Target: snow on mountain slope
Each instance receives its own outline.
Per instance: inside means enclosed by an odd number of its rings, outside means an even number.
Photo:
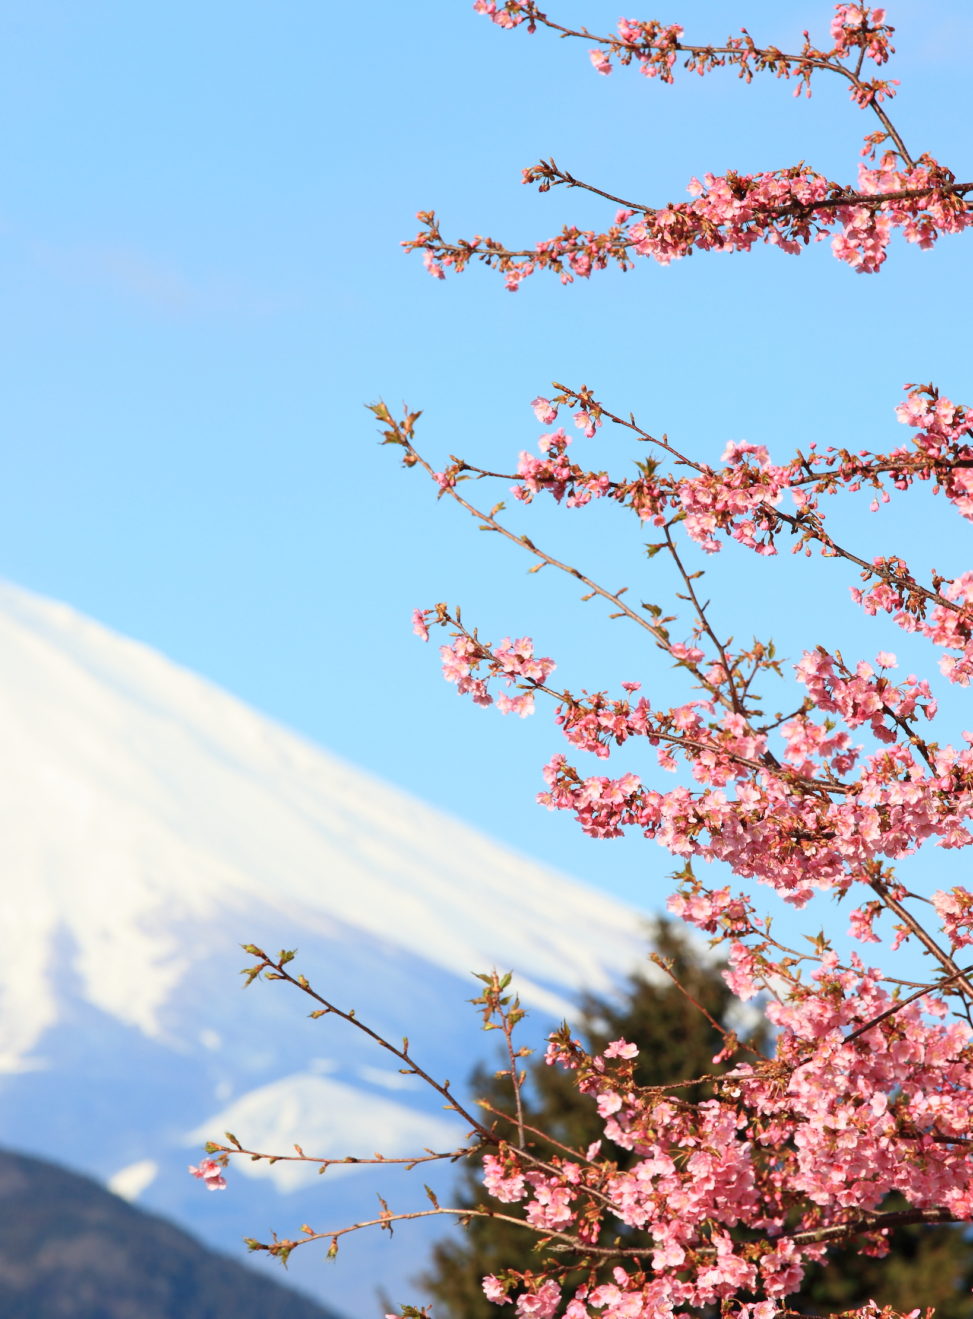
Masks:
[[[68,932],[76,944],[75,963],[87,999],[152,1036],[161,1030],[159,1014],[196,952],[184,947],[189,924],[224,920],[226,909],[275,899],[324,932],[377,938],[460,975],[493,961],[531,969],[531,978],[561,989],[578,981],[603,988],[622,948],[638,944],[628,909],[502,849],[470,830],[316,749],[138,643],[121,639],[68,609],[6,586],[0,590],[0,722],[4,751],[0,767],[0,814],[7,843],[8,884],[29,884],[31,901],[11,911],[17,963],[5,965],[4,993],[15,996],[16,1012],[6,1012],[2,1057],[15,1067],[54,1017],[46,969],[51,941],[59,929]],[[556,1013],[564,1001],[521,979],[522,994]]]
[[[644,933],[631,909],[502,848],[476,832],[316,748],[142,645],[120,637],[69,609],[10,586],[0,586],[0,929],[0,1123],[6,1140],[139,1190],[143,1200],[206,1231],[214,1209],[185,1175],[186,1153],[205,1129],[218,1136],[228,1113],[241,1139],[323,1141],[321,1152],[353,1153],[368,1128],[367,1150],[393,1154],[444,1141],[444,1115],[341,1023],[306,1021],[306,1007],[281,985],[257,985],[240,993],[241,941],[300,948],[298,966],[320,990],[397,1037],[408,1032],[425,1058],[457,1078],[483,1049],[469,1007],[470,971],[496,965],[517,970],[520,996],[544,1021],[562,1016],[580,986],[600,991],[644,957]],[[224,1207],[210,1236],[250,1229]],[[297,1181],[281,1172],[278,1190]]]
[[[462,1133],[455,1121],[417,1112],[387,1098],[314,1073],[292,1074],[251,1091],[218,1114],[208,1115],[192,1135],[199,1144],[227,1129],[259,1135],[260,1147],[288,1152],[296,1130],[318,1157],[343,1159],[350,1151],[370,1151],[377,1130],[393,1141],[397,1150],[421,1150],[426,1146],[445,1151],[458,1147]],[[317,1176],[317,1168],[295,1163],[281,1163],[271,1166],[263,1162],[252,1166],[254,1176],[272,1178],[282,1191],[295,1190]],[[329,1170],[329,1179],[355,1174],[355,1167],[346,1164]],[[330,1115],[341,1113],[340,1132]]]

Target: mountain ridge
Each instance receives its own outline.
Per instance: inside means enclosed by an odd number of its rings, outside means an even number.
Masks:
[[[343,1319],[337,1312],[313,1301],[290,1288],[205,1247],[171,1221],[132,1206],[91,1179],[49,1162],[0,1148],[0,1214],[5,1226],[0,1238],[0,1311],[6,1319],[213,1319],[231,1312],[235,1319]]]
[[[66,607],[0,584],[0,829],[6,845],[0,892],[6,943],[0,966],[0,1126],[9,1144],[81,1168],[225,1247],[275,1227],[291,1232],[325,1204],[328,1227],[368,1215],[377,1183],[366,1174],[314,1180],[295,1165],[235,1164],[227,1193],[203,1196],[185,1173],[203,1138],[231,1128],[253,1149],[300,1141],[309,1153],[406,1155],[424,1146],[455,1148],[465,1133],[454,1123],[448,1141],[439,1099],[403,1082],[366,1040],[333,1018],[310,1023],[305,1004],[286,986],[256,984],[241,995],[242,943],[300,949],[296,965],[320,991],[394,1040],[408,1034],[424,1067],[457,1080],[481,1055],[470,971],[512,968],[536,1035],[565,1015],[582,987],[602,993],[644,958],[646,938],[632,909],[520,855],[316,747],[148,648],[118,636]],[[339,1308],[361,1302],[367,1283],[330,1268],[329,1287]],[[405,1276],[390,1252],[364,1252],[376,1277]]]

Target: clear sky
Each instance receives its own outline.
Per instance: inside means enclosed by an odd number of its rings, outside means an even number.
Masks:
[[[566,684],[593,688],[634,677],[660,696],[668,680],[642,640],[555,580],[479,532],[379,445],[365,403],[379,397],[425,409],[419,442],[437,461],[450,452],[506,470],[540,433],[528,405],[554,379],[590,385],[608,404],[712,460],[730,438],[766,443],[778,458],[813,439],[879,447],[905,437],[891,414],[904,382],[935,379],[954,400],[970,401],[971,240],[947,240],[931,254],[898,246],[880,276],[857,276],[818,246],[796,260],[775,252],[709,257],[561,286],[536,276],[515,296],[483,270],[438,283],[397,246],[416,231],[415,210],[435,206],[449,235],[490,234],[529,245],[569,221],[604,226],[615,208],[579,193],[538,195],[520,185],[520,170],[545,155],[606,189],[656,203],[681,199],[692,174],[779,168],[803,160],[832,177],[853,182],[861,137],[874,127],[835,80],[819,79],[811,102],[770,78],[746,87],[728,72],[664,87],[627,72],[596,76],[582,44],[498,31],[462,0],[379,0],[363,9],[313,0],[132,4],[125,0],[0,2],[0,360],[4,469],[0,498],[0,573],[154,646],[328,748],[531,854],[650,907],[670,861],[654,844],[588,844],[567,818],[547,815],[532,803],[557,735],[545,713],[524,723],[472,708],[440,680],[435,654],[410,635],[411,608],[448,600],[489,637],[531,632]],[[728,628],[779,634],[785,655],[821,640],[857,657],[904,644],[847,605],[848,574],[835,565],[767,564],[741,552],[707,567]],[[898,122],[915,154],[927,149],[969,179],[969,64],[973,19],[966,0],[894,0]],[[512,524],[645,599],[657,588],[631,520],[513,511]],[[757,39],[794,49],[805,26],[824,41],[831,8],[811,0],[673,0],[668,9],[631,15],[683,22],[689,39],[716,41],[744,23]],[[870,519],[861,503],[844,522],[871,553],[909,548],[950,574],[965,567],[966,525],[923,520],[930,506],[908,501]],[[619,14],[606,0],[551,0],[550,14],[607,31]],[[634,454],[605,431],[597,440],[623,468]]]

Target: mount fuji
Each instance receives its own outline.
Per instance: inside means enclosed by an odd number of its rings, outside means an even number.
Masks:
[[[470,1010],[471,970],[514,968],[521,998],[543,1025],[567,1013],[579,988],[605,992],[645,957],[645,933],[634,910],[518,855],[303,740],[139,643],[122,638],[65,606],[0,585],[0,818],[4,861],[0,883],[0,1131],[4,1142],[95,1176],[120,1194],[186,1225],[214,1246],[239,1250],[242,1236],[293,1235],[305,1221],[321,1230],[373,1215],[376,1188],[398,1209],[427,1207],[419,1174],[332,1168],[322,1180],[296,1164],[233,1163],[228,1191],[211,1196],[185,1172],[206,1139],[232,1129],[249,1148],[288,1151],[295,1141],[317,1156],[399,1155],[462,1144],[465,1129],[358,1033],[331,1017],[313,1022],[288,986],[260,984],[240,993],[241,942],[300,949],[296,965],[319,990],[394,1040],[409,1034],[415,1054],[434,1073],[460,1082],[483,1047]],[[424,1237],[404,1224],[390,1245],[383,1234],[354,1233],[333,1265],[311,1247],[294,1254],[298,1283],[347,1315],[377,1314],[377,1287],[396,1303],[417,1295],[404,1281],[420,1271]]]

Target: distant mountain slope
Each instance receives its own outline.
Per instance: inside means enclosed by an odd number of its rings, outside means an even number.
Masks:
[[[133,1207],[89,1179],[52,1164],[6,1151],[0,1151],[0,1310],[3,1319],[229,1319],[339,1319],[334,1313],[272,1280],[207,1249],[170,1222]]]
[[[321,991],[394,1039],[408,1035],[423,1066],[458,1083],[487,1049],[468,1001],[476,987],[469,974],[496,966],[514,971],[535,1038],[567,1012],[581,988],[604,992],[645,955],[645,936],[632,909],[524,857],[314,746],[139,643],[120,637],[65,606],[0,583],[0,1084],[0,1131],[6,1144],[95,1174],[120,1194],[186,1224],[212,1245],[240,1250],[241,1237],[296,1232],[305,1221],[327,1230],[371,1215],[381,1180],[340,1168],[318,1179],[294,1163],[234,1165],[227,1193],[209,1196],[185,1171],[205,1139],[231,1128],[250,1148],[282,1151],[298,1140],[310,1154],[331,1157],[455,1149],[464,1128],[359,1034],[332,1017],[309,1022],[307,1004],[280,984],[241,988],[242,942],[300,949],[296,966]],[[402,1281],[418,1261],[396,1242],[360,1240],[326,1270],[327,1301],[338,1309],[376,1312],[379,1286],[406,1297]],[[407,1182],[393,1193],[404,1208],[426,1203],[421,1187]]]

